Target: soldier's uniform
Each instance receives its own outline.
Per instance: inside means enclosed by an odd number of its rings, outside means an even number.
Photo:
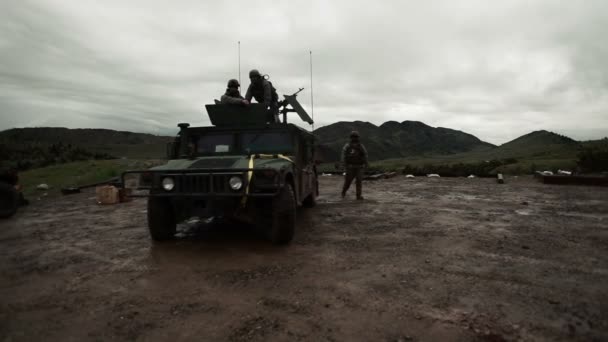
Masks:
[[[263,104],[271,113],[275,122],[278,122],[278,95],[275,88],[273,87],[272,83],[264,79],[258,70],[254,69],[250,71],[249,75],[251,82],[246,92],[245,99],[250,102],[253,98],[259,103]]]
[[[354,131],[350,134],[351,141],[343,146],[341,157],[341,160],[345,167],[346,171],[343,188],[341,195],[344,198],[354,178],[355,179],[356,187],[356,195],[358,200],[362,200],[362,181],[364,168],[368,166],[368,154],[363,144],[359,143],[359,136],[358,132]]]
[[[240,93],[238,89],[240,85],[236,79],[232,79],[228,81],[226,92],[221,97],[220,103],[225,104],[233,104],[246,105],[245,99]]]

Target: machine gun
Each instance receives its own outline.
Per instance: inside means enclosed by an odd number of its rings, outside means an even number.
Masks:
[[[279,113],[283,113],[283,123],[287,123],[287,112],[293,112],[297,113],[302,120],[312,125],[314,122],[297,100],[297,95],[305,88],[298,88],[300,89],[291,95],[283,95],[285,99],[279,102]],[[291,105],[291,108],[287,107]]]

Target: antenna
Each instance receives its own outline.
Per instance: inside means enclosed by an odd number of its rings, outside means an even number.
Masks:
[[[314,133],[314,110],[313,91],[313,80],[312,61],[312,52],[313,51],[309,50],[310,62],[310,85],[311,93],[310,91],[311,101],[311,111],[313,124],[312,125],[312,130]]]
[[[238,72],[239,86],[241,83],[241,71],[240,54],[240,41],[238,41]]]

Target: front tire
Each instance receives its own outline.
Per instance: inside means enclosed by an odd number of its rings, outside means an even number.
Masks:
[[[268,236],[272,243],[281,245],[283,244],[287,244],[292,241],[295,232],[296,214],[296,201],[293,187],[289,183],[284,186],[279,194],[273,199],[272,203],[271,224],[268,232]]]
[[[159,198],[149,197],[148,200],[147,212],[148,220],[148,226],[151,238],[156,241],[164,241],[172,239],[176,232],[176,224],[175,217],[171,203],[168,198]]]

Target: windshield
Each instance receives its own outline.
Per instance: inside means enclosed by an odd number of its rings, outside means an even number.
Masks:
[[[256,133],[245,133],[241,135],[241,146],[246,153],[287,153],[293,151],[293,145],[291,135],[287,132],[260,132]]]
[[[225,153],[229,153],[234,151],[234,138],[233,134],[213,134],[209,135],[203,135],[198,138],[196,145],[196,150],[198,154],[206,154]]]

